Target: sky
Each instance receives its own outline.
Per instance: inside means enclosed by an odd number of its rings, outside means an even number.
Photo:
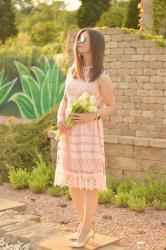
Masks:
[[[78,9],[81,3],[79,0],[64,0],[64,1],[67,5],[66,9],[69,10],[74,10]]]
[[[82,3],[78,0],[61,0],[63,1],[67,4],[66,9],[69,10],[77,10],[81,4]],[[52,0],[40,0],[40,2],[45,2],[49,4],[50,2],[50,4],[54,1]],[[34,1],[35,3],[35,0]]]

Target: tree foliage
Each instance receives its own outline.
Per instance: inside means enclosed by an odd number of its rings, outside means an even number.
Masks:
[[[18,31],[15,24],[15,14],[12,7],[12,1],[10,0],[0,0],[0,41],[1,39],[2,43],[5,43],[6,39],[9,37],[17,35]]]
[[[165,0],[153,0],[153,16],[152,14],[153,18],[153,31],[157,34],[163,33],[163,34],[166,38],[166,21],[163,19],[166,19],[166,4]],[[161,31],[163,30],[163,32],[159,32]]]
[[[128,4],[127,17],[126,15],[125,27],[130,28],[139,29],[138,24],[139,19],[138,2],[139,4],[140,0],[130,0]]]
[[[90,0],[81,0],[81,4],[82,3],[79,9],[78,8],[77,17],[77,23],[80,28],[88,27],[94,27],[96,23],[100,18],[101,14],[109,9],[111,1],[109,0],[98,0],[94,1]]]
[[[122,1],[123,2],[116,2],[112,4],[108,11],[104,12],[101,16],[100,19],[96,24],[96,26],[103,27],[103,26],[114,27],[122,27],[123,25],[124,19],[126,15],[126,11],[127,3]]]
[[[34,4],[33,0],[12,0],[13,5],[16,9],[17,6],[21,11],[22,13],[26,14],[30,14],[35,7]]]
[[[53,42],[59,43],[61,48],[63,48],[64,42],[64,40],[65,42],[67,37],[67,33],[70,28],[74,28],[77,27],[76,20],[75,15],[76,17],[76,11],[66,11],[64,2],[60,1],[56,1],[49,5],[45,3],[40,3],[32,10],[31,14],[25,13],[20,10],[16,10],[17,23],[19,30],[23,32],[27,32],[30,36],[33,43],[37,45],[46,45]],[[21,21],[24,20],[24,22]]]
[[[35,24],[32,28],[31,32],[31,36],[32,42],[38,45],[42,45],[41,46],[54,41],[58,35],[58,30],[53,22],[47,21],[49,22],[39,22]]]

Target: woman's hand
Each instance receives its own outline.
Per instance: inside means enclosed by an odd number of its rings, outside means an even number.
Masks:
[[[68,132],[70,128],[68,128],[65,124],[65,117],[61,118],[57,121],[57,127],[60,129],[61,133],[67,133]]]
[[[70,113],[70,116],[74,122],[74,123],[78,124],[77,123],[89,122],[95,119],[96,117],[96,112],[92,112],[80,113],[72,113],[74,112]]]

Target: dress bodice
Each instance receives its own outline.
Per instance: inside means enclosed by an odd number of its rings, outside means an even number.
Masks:
[[[88,73],[90,68],[85,66],[83,71],[84,77],[85,80],[78,79],[74,79],[71,74],[66,78],[65,89],[67,97],[68,102],[67,105],[67,110],[70,110],[72,102],[77,100],[85,91],[96,97],[96,102],[98,107],[99,106],[101,101],[101,95],[98,83],[97,84],[97,80],[93,81],[90,82],[88,78]]]

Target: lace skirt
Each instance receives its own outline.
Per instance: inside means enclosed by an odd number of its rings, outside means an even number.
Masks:
[[[97,189],[101,191],[106,191],[107,189],[106,181],[105,162],[104,142],[103,123],[101,118],[100,120],[83,123],[74,125],[68,133],[62,135],[61,139],[57,145],[57,156],[55,174],[54,182],[54,186],[57,185],[61,187],[65,186],[78,188],[83,189]]]

